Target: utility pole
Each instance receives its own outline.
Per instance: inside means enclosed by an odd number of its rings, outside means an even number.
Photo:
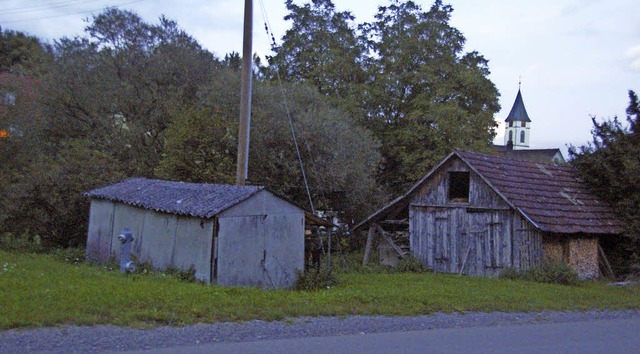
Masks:
[[[252,84],[252,30],[253,0],[245,0],[244,16],[243,49],[242,79],[241,86],[240,118],[239,125],[238,148],[236,185],[240,186],[244,186],[248,176],[248,163],[250,135],[251,106]]]

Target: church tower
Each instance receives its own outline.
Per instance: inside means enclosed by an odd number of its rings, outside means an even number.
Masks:
[[[519,88],[514,104],[508,116],[505,120],[505,146],[512,144],[513,149],[524,149],[529,148],[530,129],[531,121],[527,113],[523,102],[521,93]]]

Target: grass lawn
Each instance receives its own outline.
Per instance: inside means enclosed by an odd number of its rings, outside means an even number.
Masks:
[[[182,282],[172,277],[157,274],[125,276],[98,266],[84,264],[76,265],[60,262],[50,255],[11,253],[0,251],[0,329],[48,326],[67,324],[83,325],[108,324],[141,327],[160,325],[181,325],[205,322],[249,320],[253,319],[276,320],[298,316],[396,315],[408,316],[455,311],[516,311],[618,309],[640,308],[640,286],[623,288],[594,283],[585,283],[575,287],[496,279],[492,279],[440,274],[339,274],[340,285],[330,289],[313,292],[301,292],[290,290],[262,290],[250,288],[229,288]]]

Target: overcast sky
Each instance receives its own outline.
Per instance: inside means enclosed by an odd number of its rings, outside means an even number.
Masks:
[[[640,0],[538,0],[524,1],[502,0],[443,0],[454,7],[451,24],[462,32],[467,40],[465,51],[475,50],[489,59],[490,78],[499,90],[502,109],[495,117],[501,124],[508,114],[516,96],[520,77],[524,103],[532,121],[531,148],[562,148],[564,152],[567,144],[582,145],[591,139],[591,115],[600,118],[625,117],[629,89],[640,92]],[[83,19],[109,6],[116,6],[136,12],[148,22],[156,23],[161,14],[175,21],[207,49],[220,56],[233,51],[242,52],[242,18],[244,2],[240,0],[53,0],[49,1],[0,0],[0,24],[2,28],[24,31],[44,39],[52,40],[67,36],[81,35],[86,24]],[[278,41],[291,25],[283,20],[286,11],[283,0],[254,0],[254,51],[264,55],[269,53],[269,41],[263,28],[266,17]],[[372,21],[378,5],[388,5],[388,0],[333,0],[338,11],[352,11],[357,23]],[[500,125],[496,142],[502,145],[504,125]],[[417,1],[427,11],[433,1]]]

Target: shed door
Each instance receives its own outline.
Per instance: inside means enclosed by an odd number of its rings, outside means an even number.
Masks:
[[[241,217],[219,218],[219,225],[217,259],[217,281],[219,285],[236,286],[262,286],[263,281],[265,250],[264,223],[265,216],[245,216]]]

